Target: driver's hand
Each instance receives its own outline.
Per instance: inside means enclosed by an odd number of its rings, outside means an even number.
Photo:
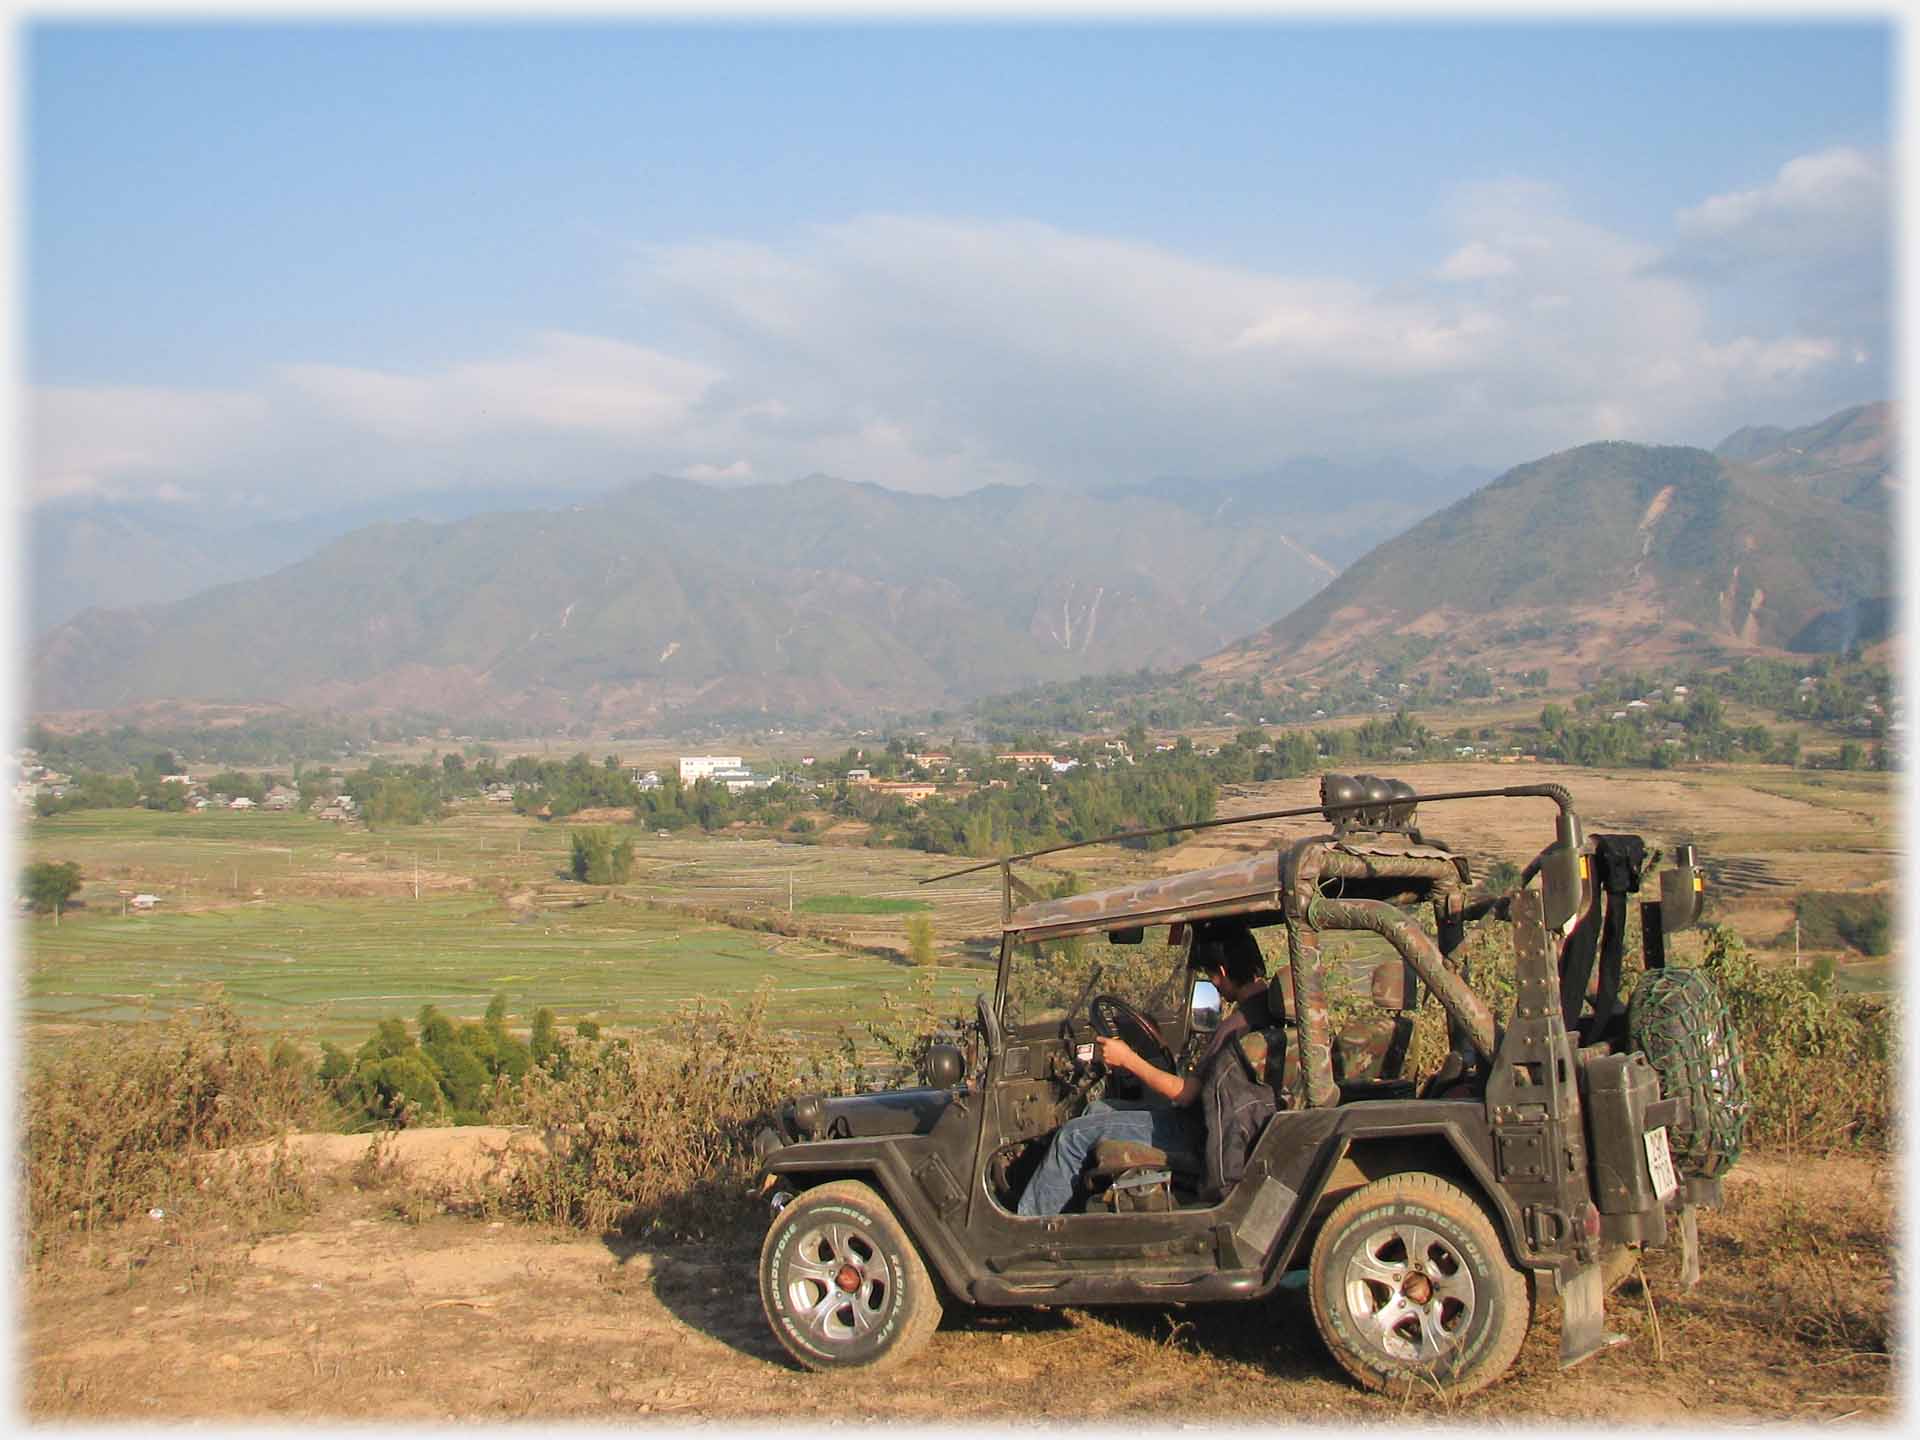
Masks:
[[[1126,1041],[1118,1037],[1096,1036],[1094,1040],[1095,1059],[1108,1067],[1133,1072],[1139,1057]]]

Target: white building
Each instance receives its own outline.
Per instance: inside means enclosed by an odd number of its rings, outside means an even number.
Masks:
[[[738,770],[742,768],[742,758],[737,756],[681,756],[678,761],[680,782],[684,785],[689,785],[700,779],[711,777],[716,770]]]

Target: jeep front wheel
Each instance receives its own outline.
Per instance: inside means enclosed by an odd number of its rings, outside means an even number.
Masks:
[[[1530,1326],[1532,1277],[1510,1264],[1497,1230],[1483,1208],[1458,1187],[1431,1175],[1401,1174],[1383,1178],[1350,1195],[1328,1217],[1312,1254],[1308,1290],[1317,1327],[1335,1360],[1365,1387],[1380,1390],[1396,1381],[1427,1382],[1456,1394],[1470,1393],[1494,1381],[1512,1364]]]
[[[943,1313],[925,1264],[884,1200],[868,1184],[837,1180],[800,1194],[778,1214],[762,1245],[759,1274],[762,1303],[775,1336],[795,1359],[812,1370],[859,1367],[878,1369],[904,1361],[924,1347]]]

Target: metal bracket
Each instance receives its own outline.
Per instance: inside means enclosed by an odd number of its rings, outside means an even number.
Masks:
[[[1569,1368],[1605,1349],[1625,1343],[1627,1336],[1604,1329],[1604,1281],[1600,1264],[1591,1264],[1581,1268],[1571,1281],[1557,1280],[1562,1309],[1561,1369]]]
[[[1679,1213],[1679,1225],[1681,1249],[1681,1284],[1683,1289],[1690,1290],[1696,1286],[1701,1277],[1700,1257],[1701,1253],[1698,1232],[1698,1208],[1692,1204],[1682,1204]]]

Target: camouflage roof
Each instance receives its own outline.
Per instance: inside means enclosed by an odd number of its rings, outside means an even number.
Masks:
[[[1134,884],[1058,899],[1038,901],[1015,910],[1004,928],[1018,938],[1140,924],[1157,924],[1280,906],[1279,856],[1272,850],[1248,859]]]

